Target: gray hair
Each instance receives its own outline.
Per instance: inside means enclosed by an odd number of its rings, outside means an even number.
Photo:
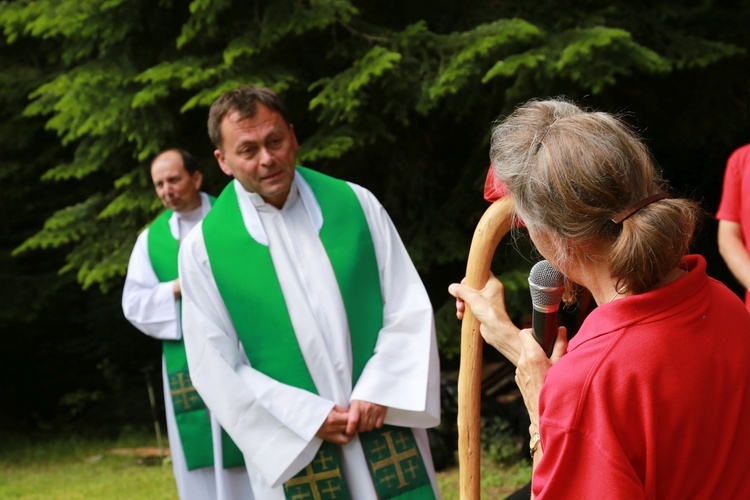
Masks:
[[[531,101],[521,106],[504,120],[497,122],[492,131],[490,155],[495,175],[506,182],[515,202],[516,211],[525,224],[549,238],[557,253],[556,258],[564,262],[574,257],[570,248],[594,250],[607,260],[612,277],[616,278],[618,288],[639,294],[658,284],[686,254],[701,213],[697,203],[686,199],[665,199],[649,204],[619,224],[611,220],[629,206],[665,189],[650,153],[636,133],[618,117],[602,112],[587,111],[563,99]]]

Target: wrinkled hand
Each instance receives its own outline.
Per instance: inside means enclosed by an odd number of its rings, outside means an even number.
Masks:
[[[518,334],[519,330],[512,322],[506,311],[504,297],[504,285],[490,272],[487,282],[481,290],[477,290],[465,285],[465,277],[460,284],[454,283],[449,286],[448,290],[451,295],[457,298],[456,307],[458,319],[463,319],[466,305],[470,307],[472,313],[480,323],[480,333],[485,340],[513,363],[517,365],[521,350],[521,344]]]
[[[448,289],[449,293],[455,297],[456,297],[456,315],[459,320],[463,320],[464,315],[465,311],[465,301],[457,295],[459,289],[455,288],[452,283]],[[459,286],[464,286],[466,281],[466,276],[461,281]]]
[[[346,429],[346,434],[351,437],[357,432],[365,432],[382,427],[387,411],[387,407],[373,403],[359,400],[352,400],[349,409],[349,417]]]
[[[317,437],[329,442],[342,445],[346,444],[352,439],[352,435],[346,432],[349,419],[349,412],[336,404],[316,434]]]
[[[515,380],[520,390],[530,417],[531,429],[538,429],[539,419],[539,396],[547,371],[553,365],[566,354],[568,342],[566,328],[560,326],[551,357],[547,357],[543,349],[534,338],[532,329],[521,330],[519,334],[522,348],[515,375]]]

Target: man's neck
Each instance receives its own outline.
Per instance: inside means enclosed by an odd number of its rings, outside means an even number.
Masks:
[[[193,208],[176,212],[181,219],[190,221],[192,220],[199,220],[202,213],[202,200],[199,194],[198,199],[196,204],[192,205]]]

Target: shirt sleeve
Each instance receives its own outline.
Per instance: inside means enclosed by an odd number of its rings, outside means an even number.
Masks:
[[[172,282],[160,283],[153,269],[148,252],[147,239],[148,229],[139,235],[130,257],[127,273],[122,296],[122,306],[124,315],[127,320],[142,332],[154,338],[165,340],[179,340],[181,336],[178,311],[178,303],[174,297],[173,286]]]
[[[725,220],[738,223],[741,223],[742,179],[743,170],[747,155],[742,153],[745,148],[741,148],[733,153],[727,162],[724,177],[720,204],[716,216],[717,220]]]
[[[622,464],[626,463],[613,455],[613,450],[604,450],[586,435],[574,430],[567,431],[559,428],[543,425],[542,442],[543,455],[533,474],[532,487],[535,499],[583,498],[598,499],[605,498],[613,500],[628,500],[644,498],[644,488],[633,471]]]
[[[357,185],[352,186],[362,205],[371,232],[378,264],[384,303],[383,326],[378,336],[374,354],[366,365],[349,399],[368,401],[388,407],[385,423],[408,427],[432,427],[439,424],[440,418],[439,389],[439,378],[440,370],[432,306],[423,284],[387,212],[369,191]]]
[[[183,302],[183,330],[190,373],[194,385],[210,410],[244,454],[245,458],[263,477],[267,483],[275,486],[287,480],[313,459],[322,441],[315,435],[333,407],[333,403],[315,394],[279,382],[254,369],[241,349],[238,337],[222,300],[211,271],[202,232],[202,222],[183,241],[179,254],[179,265]]]

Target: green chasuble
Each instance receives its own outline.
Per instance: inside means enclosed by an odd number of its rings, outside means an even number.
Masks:
[[[204,238],[210,264],[219,291],[247,355],[254,368],[280,382],[317,393],[296,338],[268,247],[257,242],[248,234],[243,221],[234,185],[230,183],[224,190],[203,223]],[[319,236],[331,263],[344,302],[351,338],[354,386],[373,353],[383,321],[383,304],[378,267],[371,235],[364,212],[355,193],[347,183],[302,167],[296,168],[309,184],[322,211],[323,223]],[[359,434],[379,499],[433,499],[434,495],[429,478],[411,429],[383,425],[379,430]],[[337,446],[324,441],[312,462],[284,485],[287,498],[346,499],[350,497],[341,466]]]
[[[176,421],[185,457],[188,470],[200,469],[214,465],[211,428],[209,416],[204,403],[193,386],[188,371],[184,342],[182,338],[178,340],[163,340],[163,351]],[[168,223],[173,212],[167,209],[150,225],[147,239],[149,256],[152,266],[160,282],[174,281],[178,276],[178,257],[179,241],[173,237]],[[230,437],[222,429],[223,468],[229,468],[245,465],[242,454]],[[212,203],[216,198],[209,197]]]

